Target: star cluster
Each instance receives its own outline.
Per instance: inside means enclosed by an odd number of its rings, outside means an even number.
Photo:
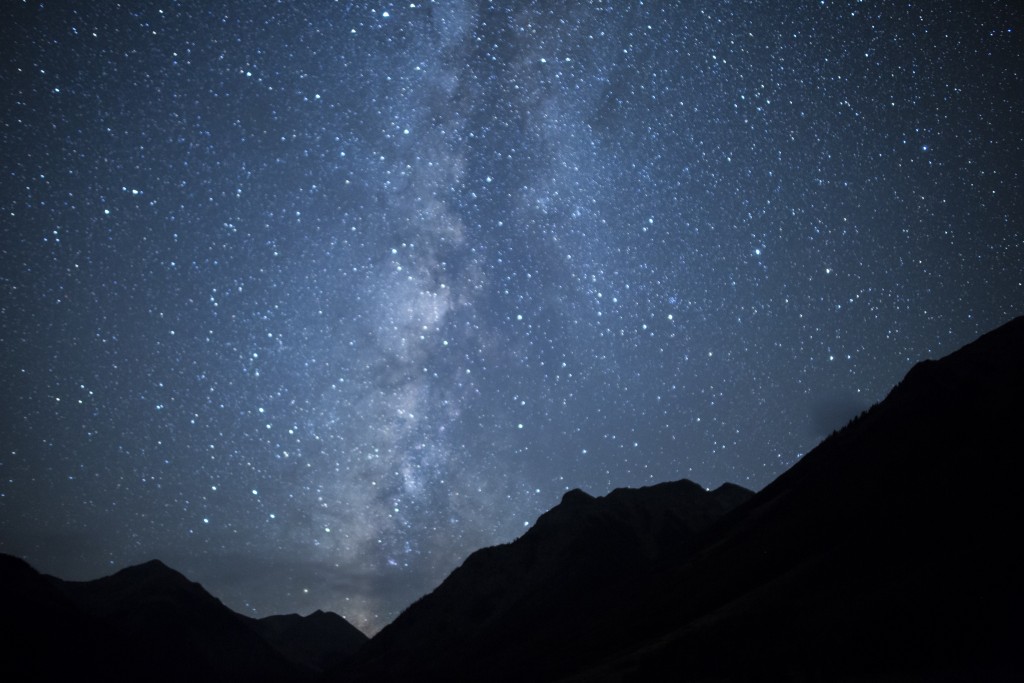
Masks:
[[[198,580],[234,608],[254,614],[334,609],[371,633],[436,584],[475,547],[511,540],[573,486],[596,493],[685,477],[711,487],[728,480],[756,489],[768,483],[823,437],[885,394],[915,360],[943,355],[1022,310],[1024,261],[1021,12],[1003,3],[785,2],[616,3],[612,2],[204,3],[8,3],[0,30],[3,90],[0,168],[0,373],[5,385],[0,448],[0,548],[67,578],[90,578],[156,556]]]

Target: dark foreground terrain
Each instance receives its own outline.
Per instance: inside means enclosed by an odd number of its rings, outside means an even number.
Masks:
[[[234,613],[201,587],[158,561],[152,561],[91,582],[70,582],[43,575],[18,558],[0,554],[0,592],[3,608],[3,679],[11,681],[297,681],[314,681],[329,663],[348,657],[366,641],[366,637],[337,614],[318,612],[307,616],[285,615],[256,620]]]
[[[336,615],[286,616],[254,621],[233,613],[197,585],[156,561],[95,581],[75,584],[44,576],[16,558],[0,557],[0,589],[4,606],[5,672],[10,680],[84,678],[92,680],[567,681],[824,681],[895,680],[926,681],[1020,680],[1024,669],[1024,567],[1018,557],[1024,414],[1024,318],[1019,318],[942,360],[918,363],[886,399],[831,436],[757,495],[730,484],[710,492],[687,480],[597,497],[574,489],[516,542],[475,552],[438,587],[369,641]]]

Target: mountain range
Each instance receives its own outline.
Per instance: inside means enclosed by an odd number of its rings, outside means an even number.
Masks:
[[[5,638],[2,672],[7,680],[212,681],[312,681],[327,664],[353,654],[368,638],[337,614],[317,612],[308,616],[284,615],[255,620],[231,611],[198,584],[156,560],[122,570],[110,576],[87,582],[70,582],[43,575],[18,558],[0,554],[0,590]]]
[[[7,633],[15,633],[3,668],[17,679],[58,680],[66,676],[156,680],[493,681],[900,681],[1018,680],[1024,668],[1023,566],[1016,550],[1020,533],[1021,427],[1024,423],[1024,318],[1018,318],[941,360],[921,362],[880,402],[832,435],[759,493],[728,484],[711,491],[686,480],[637,489],[619,489],[599,498],[574,489],[515,542],[476,551],[442,583],[369,640],[335,614],[287,615],[254,621],[233,613],[198,585],[156,561],[96,581],[75,583],[44,576],[17,558],[0,556],[0,580]]]

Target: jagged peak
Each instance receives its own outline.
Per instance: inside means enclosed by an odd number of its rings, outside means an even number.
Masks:
[[[737,484],[730,482],[726,482],[711,491],[711,493],[716,494],[741,493],[753,495],[753,492],[746,488]]]
[[[154,559],[143,563],[126,567],[110,575],[88,583],[115,585],[140,586],[144,585],[182,588],[199,593],[216,600],[208,594],[201,584],[193,581],[179,571],[158,560]]]
[[[163,562],[157,559],[153,559],[136,565],[131,565],[116,572],[112,576],[183,576],[180,572],[170,567]]]
[[[595,497],[578,488],[574,488],[566,492],[562,497],[560,505],[571,505],[586,504],[595,500]]]
[[[159,559],[152,559],[139,564],[127,567],[126,569],[141,569],[152,570],[175,571]]]
[[[694,491],[706,491],[704,487],[686,478],[677,480],[660,482],[643,486],[632,487],[630,486],[614,488],[609,495],[633,495],[639,493],[658,491],[680,490],[687,489]]]

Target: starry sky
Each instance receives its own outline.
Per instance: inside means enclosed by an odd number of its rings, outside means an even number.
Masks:
[[[432,588],[474,548],[514,539],[571,487],[594,493],[676,479],[761,488],[833,430],[877,400],[919,359],[944,355],[1024,310],[1024,56],[1020,5],[1000,2],[241,2],[9,2],[1,23],[0,213],[0,548],[65,579],[94,578],[133,563],[159,557],[247,615],[332,609],[371,634]]]

